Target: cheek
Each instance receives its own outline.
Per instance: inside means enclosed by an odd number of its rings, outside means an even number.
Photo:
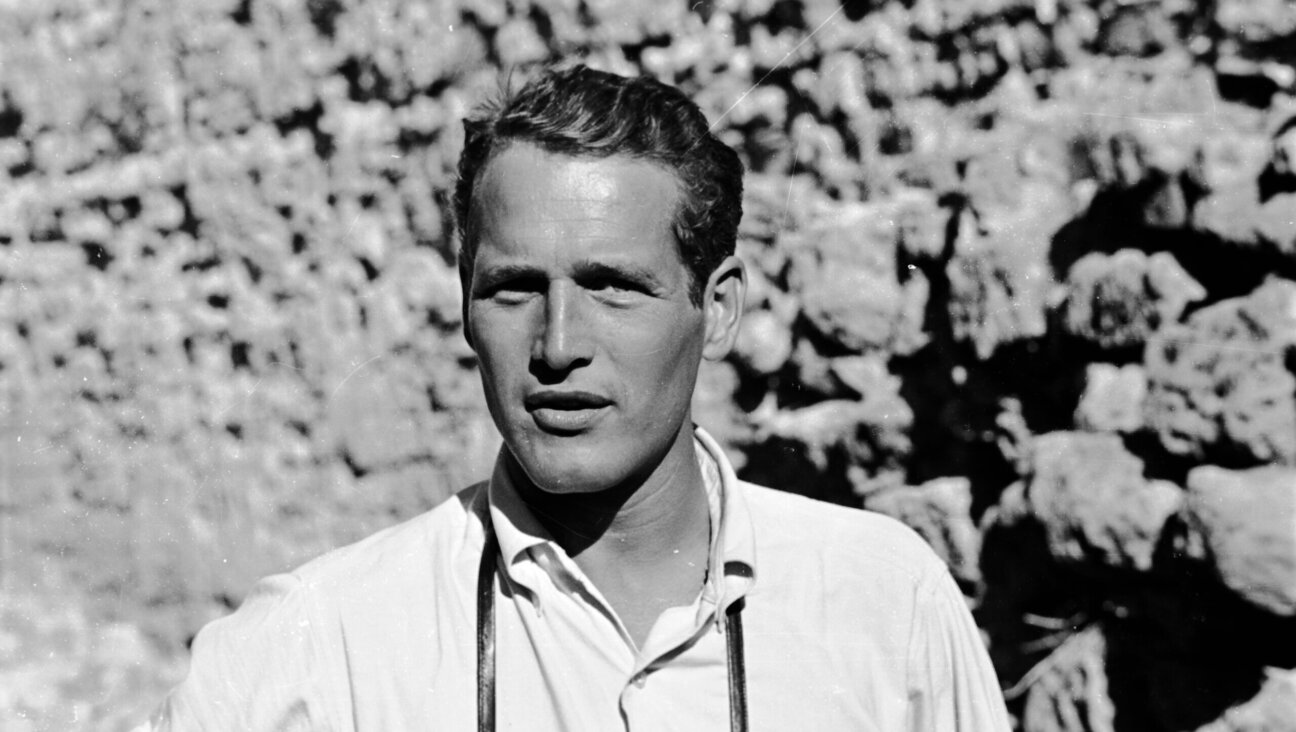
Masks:
[[[697,363],[701,357],[703,343],[700,317],[694,323],[685,319],[674,318],[653,323],[651,327],[624,325],[619,329],[614,358],[627,381],[642,390],[641,399],[654,400],[670,397],[687,400],[693,390]]]
[[[680,309],[668,311],[641,311],[631,314],[617,313],[600,324],[598,330],[606,335],[604,339],[607,349],[621,357],[635,357],[655,361],[663,359],[663,354],[677,357],[696,349],[700,353],[704,323],[700,312],[688,309]]]
[[[479,316],[471,319],[474,346],[484,387],[489,395],[505,388],[505,384],[527,369],[527,359],[523,329],[505,320]]]

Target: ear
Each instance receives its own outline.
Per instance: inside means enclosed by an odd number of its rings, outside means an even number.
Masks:
[[[747,278],[744,264],[737,256],[729,256],[710,275],[705,289],[703,304],[705,323],[705,336],[703,357],[709,360],[718,361],[727,355],[735,343],[739,330],[746,294]]]

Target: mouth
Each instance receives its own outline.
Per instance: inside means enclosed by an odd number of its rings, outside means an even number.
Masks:
[[[590,427],[612,403],[610,399],[590,392],[546,390],[529,395],[524,399],[524,406],[537,425],[544,431],[556,434],[572,434],[580,432]]]

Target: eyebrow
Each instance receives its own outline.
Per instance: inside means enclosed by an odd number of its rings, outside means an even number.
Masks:
[[[656,286],[660,284],[655,272],[647,266],[625,263],[609,263],[590,260],[582,260],[575,263],[574,268],[576,278],[621,278],[651,286]],[[477,284],[483,287],[493,286],[498,283],[516,279],[547,278],[548,274],[540,268],[531,265],[521,264],[502,263],[487,267],[477,278]]]
[[[488,266],[476,279],[476,283],[480,284],[489,285],[517,278],[524,278],[545,277],[545,272],[533,266],[520,264],[506,264]]]
[[[576,263],[575,268],[577,277],[600,278],[621,278],[651,286],[655,286],[659,284],[658,278],[653,270],[646,266],[628,263],[607,263],[588,260],[583,260]]]

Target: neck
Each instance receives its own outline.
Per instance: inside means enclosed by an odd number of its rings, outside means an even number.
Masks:
[[[537,519],[607,599],[635,646],[642,647],[661,613],[668,608],[687,605],[696,598],[707,577],[711,528],[709,505],[690,430],[684,430],[647,478],[593,493],[555,494],[541,490],[528,481],[515,464],[510,466],[518,492]]]
[[[520,496],[538,521],[564,550],[580,564],[584,558],[604,556],[650,560],[655,553],[670,554],[683,547],[696,544],[699,535],[706,544],[710,530],[708,501],[697,459],[691,429],[682,431],[663,458],[647,476],[592,493],[566,494],[551,493],[535,486],[515,462],[509,461],[510,474]]]

